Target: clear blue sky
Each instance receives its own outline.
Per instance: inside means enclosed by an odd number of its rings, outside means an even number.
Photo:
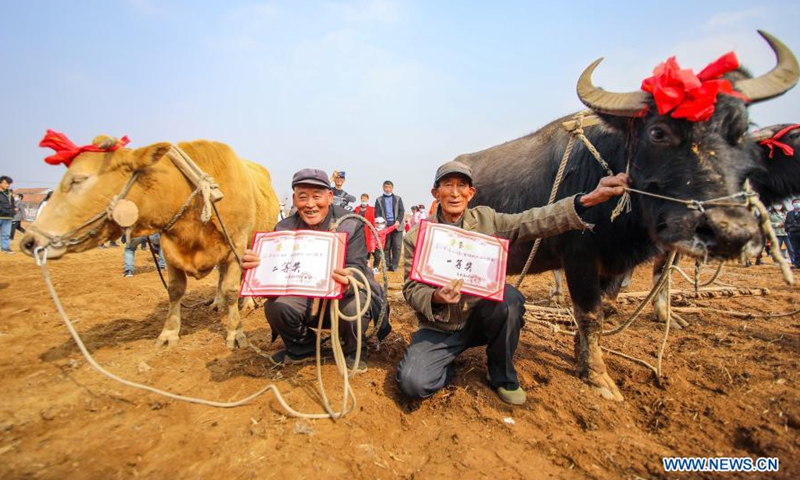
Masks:
[[[310,2],[302,1],[25,1],[1,0],[0,5],[0,109],[0,172],[16,179],[15,187],[53,186],[63,174],[64,166],[52,167],[42,161],[51,152],[37,146],[47,127],[64,132],[78,144],[88,143],[96,134],[130,135],[133,148],[156,142],[205,138],[229,143],[242,157],[260,162],[271,171],[278,195],[287,197],[292,173],[305,166],[348,171],[347,191],[379,195],[383,179],[392,179],[407,205],[430,202],[430,186],[435,167],[459,154],[480,150],[527,134],[555,118],[581,109],[574,87],[581,70],[600,55],[606,58],[595,74],[595,84],[617,91],[635,90],[656,64],[675,54],[683,67],[698,70],[730,49],[757,75],[773,67],[774,57],[755,29],[769,30],[800,55],[800,5],[793,1],[659,2],[564,2],[408,1],[374,0]],[[751,119],[759,125],[800,121],[800,88],[778,99],[751,108]]]

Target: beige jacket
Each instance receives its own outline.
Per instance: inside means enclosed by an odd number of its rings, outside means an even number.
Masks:
[[[507,239],[512,243],[529,241],[539,237],[553,236],[573,229],[590,229],[594,226],[583,221],[574,209],[574,195],[547,206],[535,208],[516,214],[508,214],[498,213],[490,207],[482,206],[466,210],[463,215],[462,229]],[[436,288],[413,280],[409,277],[414,255],[418,233],[418,226],[414,226],[404,237],[404,277],[403,294],[407,302],[415,311],[421,328],[443,331],[458,331],[464,327],[471,311],[480,298],[463,294],[459,303],[455,305],[434,305],[431,300]],[[437,220],[435,215],[430,221]]]

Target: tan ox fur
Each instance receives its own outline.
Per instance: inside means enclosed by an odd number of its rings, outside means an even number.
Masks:
[[[169,314],[156,345],[173,345],[178,342],[181,318],[180,303],[186,289],[186,274],[200,279],[217,267],[219,271],[218,291],[214,303],[217,308],[227,312],[227,345],[232,349],[235,345],[246,346],[238,309],[238,294],[242,270],[225,239],[216,217],[204,224],[201,220],[202,195],[198,194],[189,207],[169,231],[161,232],[187,200],[195,188],[165,154],[173,147],[168,143],[160,143],[137,149],[120,149],[113,152],[83,153],[74,159],[46,207],[21,242],[22,250],[31,255],[35,247],[47,247],[49,259],[57,258],[69,252],[79,252],[94,248],[106,241],[121,236],[123,230],[111,220],[93,226],[98,233],[77,246],[52,246],[47,236],[61,236],[80,226],[94,215],[106,209],[114,195],[118,195],[134,171],[141,172],[126,197],[138,206],[139,217],[131,232],[133,237],[161,233],[161,240],[169,274]],[[272,230],[276,224],[279,205],[268,171],[260,165],[238,158],[231,148],[221,143],[199,140],[178,145],[206,173],[213,177],[224,197],[216,205],[238,253],[242,255],[254,231]],[[78,236],[92,229],[87,228],[72,236]],[[96,145],[103,140],[99,136]]]

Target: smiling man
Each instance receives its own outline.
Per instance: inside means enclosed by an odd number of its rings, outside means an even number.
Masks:
[[[502,303],[460,294],[460,284],[456,280],[443,287],[435,287],[415,281],[409,277],[417,240],[419,226],[414,226],[405,237],[405,278],[403,293],[406,300],[416,313],[421,328],[413,335],[409,348],[399,366],[397,377],[402,393],[411,398],[427,398],[451,381],[455,373],[455,358],[469,347],[486,345],[488,370],[487,379],[502,400],[519,406],[525,402],[526,394],[520,386],[513,359],[523,323],[525,297],[515,288],[506,284]],[[471,168],[462,162],[450,161],[437,170],[431,193],[438,202],[438,208],[430,221],[452,225],[470,231],[501,237],[515,243],[558,234],[573,229],[587,229],[593,227],[581,219],[580,214],[591,207],[623,193],[627,178],[625,174],[603,178],[595,190],[588,194],[572,196],[540,208],[534,208],[518,214],[501,214],[486,206],[467,208],[476,191]]]
[[[312,312],[314,302],[312,298],[293,296],[269,298],[265,304],[265,314],[273,333],[273,341],[280,335],[286,347],[269,357],[276,365],[313,358],[316,352],[315,333],[310,327],[317,325]],[[274,230],[316,230],[329,231],[332,224],[350,212],[333,204],[333,193],[326,174],[323,170],[307,168],[295,173],[292,180],[293,202],[296,212],[277,224]],[[362,329],[366,331],[370,318],[377,319],[382,307],[382,291],[367,263],[367,253],[363,222],[354,218],[342,221],[335,231],[347,233],[346,259],[345,268],[357,268],[366,276],[372,288],[371,306],[362,324]],[[358,366],[354,365],[357,342],[356,322],[343,321],[340,325],[341,338],[348,368],[362,371],[366,370],[366,343],[362,341],[362,352]],[[346,315],[351,316],[357,312],[354,291],[348,288],[339,303],[340,310]],[[245,270],[260,265],[259,257],[248,249],[242,259]],[[346,270],[338,268],[333,275],[335,280],[345,283],[343,276],[352,274]],[[382,332],[378,332],[379,339],[385,337],[391,329],[388,323]],[[330,305],[325,312],[325,325],[330,326]],[[360,290],[361,304],[366,303],[366,292]]]

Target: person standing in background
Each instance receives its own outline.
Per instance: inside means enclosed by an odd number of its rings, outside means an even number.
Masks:
[[[135,254],[137,247],[146,245],[148,238],[157,256],[158,268],[160,270],[166,269],[166,264],[160,242],[160,234],[154,234],[148,237],[135,237],[127,240],[123,256],[124,263],[123,272],[123,277],[133,277],[135,268],[134,265]]]
[[[376,217],[379,216],[385,218],[388,226],[396,225],[396,230],[387,236],[385,248],[387,271],[395,271],[398,267],[402,245],[404,213],[405,215],[402,198],[393,193],[393,182],[387,179],[383,184],[383,195],[376,199],[374,208]]]
[[[349,204],[357,202],[355,196],[349,194],[342,188],[345,181],[345,171],[334,171],[333,174],[332,179],[335,186],[332,188],[333,196],[333,204],[342,207],[349,211],[353,211],[353,207]]]
[[[770,223],[775,233],[778,244],[772,248],[777,248],[777,252],[781,254],[791,262],[794,263],[794,254],[791,243],[789,242],[787,233],[784,226],[784,221],[786,212],[782,203],[776,203],[769,211]],[[785,245],[787,255],[783,255],[782,250],[783,245]]]
[[[793,205],[793,210],[786,215],[784,222],[784,226],[790,242],[791,244],[794,257],[792,264],[795,268],[800,268],[800,198],[795,198],[792,203]]]
[[[16,212],[13,218],[12,222],[12,226],[10,234],[10,239],[13,240],[15,235],[15,231],[18,230],[24,234],[26,231],[21,225],[22,221],[24,218],[24,210],[22,206],[22,202],[24,197],[21,193],[20,195],[16,195]]]
[[[375,226],[375,215],[374,208],[369,205],[369,194],[363,193],[360,198],[361,202],[354,210],[355,213],[365,218],[371,225]],[[374,246],[372,229],[368,228],[365,228],[365,239],[367,247],[368,261],[371,255],[373,258],[373,264],[375,264],[376,258],[376,254],[374,250]]]
[[[11,254],[16,253],[10,250],[10,236],[12,229],[12,224],[16,211],[14,197],[10,189],[10,185],[14,182],[11,178],[5,175],[0,177],[0,246],[3,253]]]

